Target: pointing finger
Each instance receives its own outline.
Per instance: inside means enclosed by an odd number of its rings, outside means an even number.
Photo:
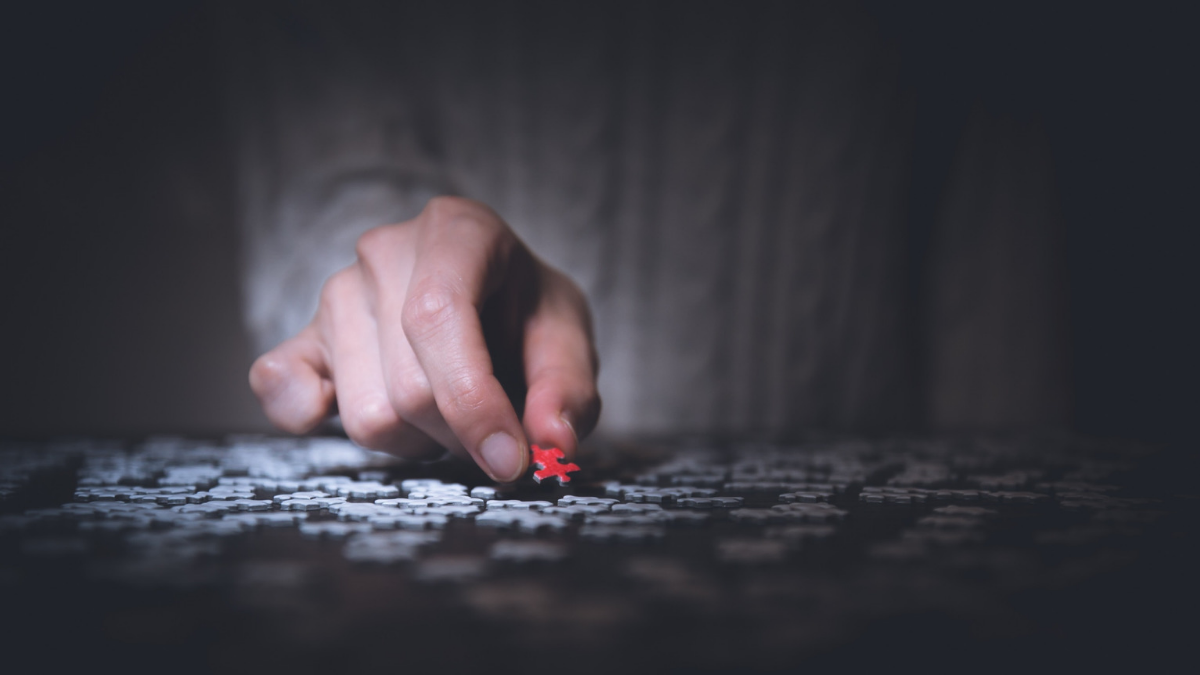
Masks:
[[[380,289],[379,321],[399,321],[430,384],[439,412],[463,446],[486,472],[501,483],[519,479],[527,467],[529,450],[522,427],[504,389],[495,376],[479,315],[482,305],[504,277],[511,253],[518,244],[496,216],[477,204],[455,199],[433,200],[423,216],[429,224],[422,229],[412,280],[402,304],[384,299],[387,289]],[[400,317],[388,314],[399,305]]]

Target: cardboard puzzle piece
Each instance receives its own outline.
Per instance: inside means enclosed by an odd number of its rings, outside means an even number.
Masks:
[[[569,472],[579,471],[580,467],[573,463],[564,463],[560,461],[566,457],[559,448],[548,448],[544,449],[532,444],[533,464],[540,469],[534,472],[533,477],[536,482],[540,483],[549,478],[556,478],[561,486],[570,482]]]

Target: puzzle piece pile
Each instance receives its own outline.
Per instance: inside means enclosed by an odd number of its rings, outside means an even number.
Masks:
[[[299,603],[310,576],[399,575],[420,585],[451,592],[482,619],[547,621],[575,635],[605,635],[652,615],[654,607],[678,605],[686,616],[738,615],[750,631],[811,615],[793,615],[789,601],[814,616],[892,617],[919,596],[922,611],[1005,611],[1007,593],[1111,569],[1115,555],[1174,523],[1182,503],[1131,489],[1123,479],[1136,466],[1127,459],[1071,449],[981,441],[966,450],[937,441],[900,443],[837,442],[791,447],[757,444],[646,449],[587,482],[571,481],[579,467],[554,448],[533,447],[534,482],[511,486],[481,484],[458,463],[410,464],[333,439],[232,438],[227,444],[164,438],[138,443],[9,444],[0,449],[0,587],[14,577],[36,590],[39,571],[70,562],[84,579],[154,589],[224,588],[234,596],[265,584],[293,583],[286,595]],[[246,554],[282,537],[290,554],[262,560]],[[610,588],[625,588],[622,607],[610,607]],[[827,576],[822,560],[839,559],[840,576]],[[759,602],[755,583],[770,591],[771,602]],[[329,568],[328,546],[345,568]],[[812,596],[812,578],[822,578],[822,595]],[[922,579],[919,594],[908,587],[913,578]],[[995,589],[980,579],[1003,579]]]

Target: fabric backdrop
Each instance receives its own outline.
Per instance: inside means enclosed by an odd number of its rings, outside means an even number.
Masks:
[[[1069,403],[1062,228],[1056,209],[1053,173],[1039,125],[966,102],[962,125],[954,130],[941,173],[924,160],[931,114],[906,84],[906,65],[869,13],[848,3],[750,2],[458,3],[442,2],[230,3],[221,18],[230,110],[236,133],[245,320],[261,352],[296,332],[311,318],[323,279],[353,261],[353,242],[367,228],[410,218],[435,194],[459,194],[494,207],[539,256],[568,273],[585,289],[595,313],[604,406],[601,428],[615,432],[959,429],[1057,427],[1068,423]]]

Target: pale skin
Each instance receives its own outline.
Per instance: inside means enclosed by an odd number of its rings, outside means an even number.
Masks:
[[[537,259],[495,212],[477,201],[441,196],[431,201],[414,220],[369,230],[357,243],[358,261],[327,279],[315,317],[303,331],[255,360],[249,381],[271,423],[290,433],[308,433],[336,411],[349,437],[361,446],[415,459],[437,457],[443,448],[476,462],[494,481],[511,483],[528,469],[530,443],[560,448],[573,459],[580,439],[595,427],[601,406],[596,387],[597,361],[587,300],[571,279]]]

